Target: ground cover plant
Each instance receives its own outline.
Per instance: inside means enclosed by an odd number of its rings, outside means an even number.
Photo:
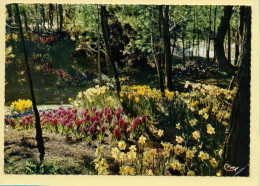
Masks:
[[[224,6],[112,5],[32,4],[8,4],[6,8],[7,12],[6,50],[5,115],[4,123],[5,147],[5,174],[64,174],[169,176],[174,175],[199,176],[227,176],[239,174],[230,169],[230,165],[242,167],[249,163],[250,68],[251,7],[243,6]],[[240,176],[249,176],[249,168],[239,171]],[[202,18],[208,27],[199,22]]]

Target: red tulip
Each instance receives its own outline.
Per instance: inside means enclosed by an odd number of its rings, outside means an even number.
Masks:
[[[140,122],[140,119],[137,117],[134,121],[138,126]]]
[[[120,116],[120,112],[118,111],[117,110],[116,115],[116,116],[119,121]]]
[[[96,119],[93,124],[94,127],[96,128],[98,124],[98,121]]]
[[[124,122],[123,118],[120,118],[119,121],[119,126],[122,127],[123,126],[123,122]]]
[[[89,132],[92,136],[93,135],[95,131],[95,127],[93,126],[91,126],[89,130]]]
[[[146,123],[147,118],[145,117],[147,116],[142,116],[142,123]]]
[[[111,114],[109,112],[107,115],[107,122],[110,122],[111,118]]]
[[[126,122],[124,122],[122,126],[123,131],[126,131],[128,126],[128,123]]]
[[[86,133],[86,128],[84,127],[82,127],[81,131],[82,133]]]
[[[132,129],[136,129],[137,128],[137,124],[138,123],[134,122],[132,124]]]
[[[86,118],[88,122],[90,119],[90,114],[87,114]]]
[[[97,119],[95,117],[91,117],[90,119],[92,122],[92,123]]]
[[[119,137],[121,136],[121,131],[117,128],[115,128],[114,131],[114,137],[118,138]]]
[[[68,121],[70,122],[66,124],[67,129],[68,128],[71,128],[73,124],[72,121]]]
[[[102,135],[104,133],[106,128],[105,125],[101,125],[101,129],[100,130]]]

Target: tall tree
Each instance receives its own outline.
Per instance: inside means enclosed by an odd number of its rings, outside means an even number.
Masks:
[[[97,46],[98,50],[98,58],[97,60],[98,64],[99,80],[99,85],[102,86],[102,75],[101,66],[100,51],[100,43],[101,45],[100,40],[100,16],[99,5],[97,5],[97,20],[98,26],[97,26],[98,42]]]
[[[115,63],[111,59],[110,51],[109,40],[108,26],[107,13],[106,7],[107,6],[103,5],[101,7],[101,25],[103,34],[103,38],[105,46],[105,51],[107,64],[111,65],[113,71],[116,84],[116,88],[118,96],[121,90],[120,84],[118,76],[118,74]]]
[[[7,4],[9,5],[6,5],[8,16],[7,20],[6,21],[6,31],[7,33],[9,29],[11,37],[13,40],[12,36],[12,32],[13,32],[12,28],[13,18],[12,8],[12,4]]]
[[[164,11],[163,10],[162,12],[163,6],[161,4],[159,13],[161,18],[162,18],[163,32],[163,38],[164,50],[164,54],[166,77],[166,84],[167,88],[171,91],[173,90],[172,75],[172,64],[170,46],[170,40],[169,23],[169,5],[165,5],[164,7]],[[164,12],[164,16],[163,17],[163,12]]]
[[[231,28],[230,27],[232,26],[229,25],[228,29],[227,33],[228,31],[228,63],[232,64],[231,63]]]
[[[45,24],[46,19],[45,18],[45,11],[44,6],[42,3],[41,6],[42,20],[43,28],[46,29]]]
[[[164,86],[163,75],[161,63],[161,54],[160,52],[161,48],[159,44],[161,36],[160,34],[161,32],[161,26],[157,27],[154,26],[154,9],[154,5],[152,5],[152,9],[151,24],[151,34],[152,52],[156,66],[159,79],[160,87],[161,92],[164,93]],[[153,28],[158,28],[159,34],[159,42],[157,38],[157,41],[155,36],[156,34],[156,30]],[[156,48],[155,46],[155,42],[157,42]],[[160,18],[158,15],[159,19],[159,23],[160,22]]]
[[[208,42],[207,51],[206,56],[208,64],[209,62],[210,57],[209,59],[210,52],[210,48],[211,34],[211,10],[212,8],[210,4],[209,22],[209,26],[208,33],[209,31]]]
[[[234,66],[228,62],[228,59],[226,58],[224,49],[223,45],[225,36],[229,27],[230,23],[229,23],[231,18],[233,6],[225,6],[224,9],[224,14],[222,15],[220,25],[219,25],[216,37],[216,41],[214,45],[214,46],[216,49],[216,58],[219,64],[220,68],[221,68],[226,72],[231,75],[235,75],[236,70],[237,70],[236,66]]]
[[[57,31],[59,31],[59,13],[58,4],[56,4],[56,21],[57,27]]]
[[[54,9],[54,5],[53,4],[49,4],[49,25],[51,30],[53,25]]]
[[[199,29],[197,33],[198,47],[197,56],[199,59],[200,55],[200,34]],[[199,12],[197,8],[196,15],[197,13],[197,28],[199,28],[199,22],[198,19],[199,21],[198,16]]]
[[[29,36],[29,41],[31,41],[31,35],[29,31],[29,27],[27,21],[26,9],[24,9],[22,13],[23,13],[24,20],[25,26],[26,31]]]
[[[21,38],[23,49],[25,60],[26,65],[26,69],[29,81],[31,97],[32,99],[33,109],[35,116],[35,122],[36,134],[36,138],[38,150],[40,154],[40,160],[42,161],[44,158],[45,150],[44,143],[42,135],[42,131],[41,126],[39,114],[37,107],[34,93],[33,84],[30,71],[28,59],[24,38],[22,26],[20,16],[18,4],[15,4],[19,26]]]
[[[239,67],[237,75],[238,90],[235,98],[233,103],[232,110],[231,120],[228,134],[226,139],[224,153],[224,162],[239,167],[241,171],[236,173],[240,176],[249,176],[249,158],[250,150],[249,146],[250,142],[250,82],[251,78],[250,74],[251,60],[251,7],[245,7],[245,22],[244,20],[245,28],[245,33],[241,33],[244,35],[240,35],[242,45],[241,46],[241,52],[239,60]],[[228,172],[224,171],[224,175],[232,175]]]
[[[214,17],[214,35],[213,33],[214,37],[214,44],[215,46],[216,38],[216,24],[217,10],[217,5],[215,6]],[[216,50],[214,45],[214,63],[216,60]]]
[[[194,10],[193,21],[193,41],[192,45],[193,43],[192,51],[192,55],[191,60],[193,60],[194,53],[195,49],[195,45],[196,31],[195,33],[196,29],[195,31],[196,25],[196,6],[194,6]]]
[[[60,4],[58,5],[59,13],[59,19],[60,17],[59,23],[60,23],[59,27],[59,31],[62,32],[63,24],[63,9],[62,4]]]
[[[236,41],[237,39],[235,47],[235,56],[234,65],[237,65],[239,56],[239,53],[240,49],[238,48],[242,48],[239,45],[241,38],[242,40],[241,36],[243,35],[244,24],[245,14],[245,6],[240,6],[239,16],[240,18],[239,31],[236,36]]]
[[[185,62],[185,28],[183,25],[182,34],[182,50],[183,62]]]

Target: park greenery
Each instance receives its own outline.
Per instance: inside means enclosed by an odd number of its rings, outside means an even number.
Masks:
[[[250,96],[251,8],[246,6],[221,6],[211,5],[199,6],[177,5],[109,5],[87,4],[7,4],[6,9],[5,88],[5,172],[9,174],[61,174],[140,175],[230,176],[236,173],[224,170],[225,163],[242,167],[249,163]],[[247,167],[240,175],[245,176],[250,175]]]

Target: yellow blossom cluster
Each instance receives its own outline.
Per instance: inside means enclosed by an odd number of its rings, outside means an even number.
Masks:
[[[164,149],[163,150],[162,155],[166,158],[170,156],[170,153],[173,149],[173,145],[171,143],[167,142],[163,143],[162,141],[161,145],[162,144]]]
[[[184,151],[185,153],[186,147],[181,146],[183,145],[176,144],[178,145],[174,146],[174,153],[177,155],[179,155],[183,153]]]
[[[131,100],[133,98],[136,103],[138,103],[140,102],[140,98],[143,98],[147,100],[150,99],[160,100],[162,99],[162,95],[160,91],[154,88],[155,89],[151,89],[150,86],[144,85],[146,86],[137,86],[133,85],[135,86],[122,86],[120,94],[121,97],[125,97],[129,100]],[[166,95],[172,96],[173,92],[171,94],[170,92]]]
[[[17,111],[15,112],[19,112],[18,113],[32,110],[32,101],[28,99],[29,100],[20,99],[17,101],[12,102],[11,106],[10,106],[12,110],[12,112]]]
[[[135,175],[136,173],[135,168],[132,168],[129,166],[122,165],[124,166],[120,167],[120,172],[118,172],[122,175]]]
[[[141,143],[139,144],[144,145],[146,141],[147,138],[142,135],[143,136],[139,137],[139,139],[138,143]]]
[[[119,141],[118,144],[119,149],[121,150],[125,150],[126,149],[126,145],[125,141]]]
[[[185,165],[180,163],[178,160],[174,159],[173,160],[171,164],[170,164],[173,169],[173,170],[177,170],[181,172],[181,174],[184,174],[185,172]]]
[[[204,160],[208,160],[209,158],[209,154],[202,151],[200,151],[198,157],[201,158],[202,162]]]
[[[83,98],[87,99],[90,103],[92,103],[94,98],[101,95],[105,94],[106,92],[109,88],[105,86],[99,87],[99,85],[98,85],[96,86],[94,87],[96,88],[90,88],[83,92],[79,92],[77,96],[78,99],[83,99]]]
[[[145,151],[143,154],[143,161],[144,165],[148,165],[151,161],[152,162],[156,154],[156,149],[152,149],[148,151]]]
[[[207,133],[210,134],[215,134],[215,129],[210,125],[212,124],[208,124],[207,127]]]
[[[199,141],[200,137],[200,132],[198,131],[194,131],[192,134],[194,139],[198,141]]]
[[[197,151],[196,147],[191,148],[193,149],[188,149],[186,152],[186,158],[191,159],[193,159],[195,156],[195,154]]]
[[[98,171],[98,175],[105,175],[109,174],[108,170],[109,166],[105,158],[98,158],[94,160],[95,165],[95,169]]]

